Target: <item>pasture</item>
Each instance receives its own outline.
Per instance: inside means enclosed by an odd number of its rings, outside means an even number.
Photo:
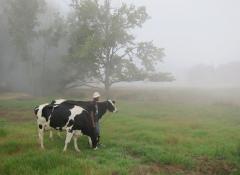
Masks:
[[[137,175],[157,174],[166,175],[240,175],[240,92],[236,89],[191,89],[161,88],[163,89],[143,90],[132,90],[126,91],[117,89],[113,99],[116,99],[119,112],[115,114],[107,113],[101,121],[101,140],[107,146],[96,151],[89,149],[87,142],[87,138],[84,136],[79,139],[79,146],[81,153],[74,152],[73,141],[69,144],[68,152],[62,153],[66,133],[62,132],[60,138],[55,131],[53,140],[49,139],[49,133],[45,132],[45,150],[41,150],[37,138],[36,118],[33,114],[33,108],[34,106],[51,100],[58,97],[46,97],[42,98],[32,97],[20,97],[8,94],[0,94],[0,175],[40,175],[44,174],[57,175],[76,175],[80,174],[87,175],[103,174],[116,175],[126,174]],[[86,98],[88,94],[81,93],[78,98]],[[64,98],[74,98],[67,94]],[[74,99],[78,99],[75,94]]]

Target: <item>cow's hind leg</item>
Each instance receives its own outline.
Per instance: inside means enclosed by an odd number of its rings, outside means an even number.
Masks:
[[[69,143],[70,142],[73,135],[73,132],[68,130],[67,131],[65,142],[65,145],[63,151],[65,152],[67,149],[67,147]]]
[[[76,151],[79,152],[80,152],[80,148],[79,150],[77,142],[78,136],[76,135],[74,135],[74,146]]]
[[[42,149],[44,149],[43,138],[44,140],[44,128],[42,124],[38,124],[38,132],[40,144]]]

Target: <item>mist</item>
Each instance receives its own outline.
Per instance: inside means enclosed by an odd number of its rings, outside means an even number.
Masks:
[[[159,83],[159,85],[168,86],[184,86],[219,87],[240,86],[240,80],[238,77],[240,69],[240,55],[239,51],[240,41],[240,36],[239,32],[240,26],[238,22],[240,18],[240,11],[239,13],[240,2],[236,0],[229,1],[225,0],[205,0],[201,1],[185,0],[180,1],[176,0],[172,0],[168,1],[164,0],[134,0],[126,1],[113,1],[115,6],[119,6],[122,2],[131,3],[140,6],[146,6],[147,11],[151,18],[150,20],[145,23],[141,29],[135,31],[135,35],[141,40],[153,40],[159,47],[163,47],[165,51],[165,55],[163,63],[158,68],[165,71],[170,71],[175,76],[176,81],[169,83]]]
[[[120,7],[122,3],[133,4],[137,6],[145,6],[150,19],[145,22],[141,28],[137,28],[132,31],[138,41],[151,41],[158,47],[164,49],[163,63],[157,65],[157,71],[171,73],[175,80],[168,82],[130,81],[117,83],[115,86],[121,87],[126,85],[131,86],[147,85],[150,86],[170,86],[219,87],[238,87],[240,84],[240,80],[238,76],[240,72],[240,56],[239,52],[240,40],[240,36],[239,31],[240,25],[238,21],[240,14],[239,10],[240,2],[236,0],[226,1],[228,0],[205,0],[201,1],[185,0],[180,1],[176,0],[147,0],[134,0],[128,1],[112,0],[112,9]],[[58,1],[37,1],[43,3],[43,10],[36,13],[36,25],[32,31],[41,32],[40,36],[30,39],[29,46],[30,59],[24,58],[14,42],[12,32],[9,23],[9,15],[7,11],[8,1],[1,0],[0,14],[0,87],[1,91],[18,91],[31,93],[37,95],[44,95],[62,91],[70,87],[80,85],[79,78],[73,78],[75,74],[80,74],[78,70],[73,68],[76,64],[71,65],[67,60],[70,48],[69,41],[71,37],[67,28],[69,19],[73,11],[70,0]],[[55,37],[55,41],[50,41],[50,37]],[[19,29],[21,28],[21,24],[19,24]],[[17,43],[19,48],[21,44]]]
[[[0,174],[14,175],[66,174],[104,174],[114,175],[127,174],[131,175],[146,174],[218,175],[240,175],[240,77],[240,0],[0,0],[0,170]]]
[[[44,10],[43,10],[35,14],[35,19],[33,19],[36,24],[32,30],[34,37],[25,40],[25,42],[29,41],[27,48],[20,48],[25,43],[19,43],[20,42],[18,37],[22,37],[22,42],[24,41],[24,31],[21,34],[21,30],[24,30],[24,24],[21,24],[21,21],[24,21],[23,17],[17,17],[11,14],[14,6],[17,9],[22,7],[18,4],[14,4],[14,0],[12,7],[10,7],[11,3],[7,1],[2,0],[0,9],[1,17],[0,24],[1,22],[0,37],[1,37],[0,44],[0,73],[1,71],[0,80],[0,89],[3,91],[15,91],[26,92],[38,95],[47,94],[61,88],[60,79],[58,75],[63,67],[64,62],[62,61],[62,57],[66,54],[68,46],[65,36],[59,36],[58,41],[48,40],[51,36],[57,33],[52,26],[61,25],[56,23],[57,19],[61,23],[65,20],[56,7],[43,1],[37,5],[43,5]],[[20,23],[15,26],[10,24],[14,19]],[[32,14],[22,11],[15,12],[24,15],[30,15]],[[51,45],[46,42],[56,42]],[[22,52],[26,50],[26,54]],[[28,8],[31,8],[30,4]],[[29,70],[30,66],[32,70]],[[48,32],[49,35],[45,34]]]

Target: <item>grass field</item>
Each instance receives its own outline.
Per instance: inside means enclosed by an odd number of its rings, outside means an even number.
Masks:
[[[0,95],[0,175],[41,175],[45,174],[58,175],[76,175],[81,174],[85,175],[106,174],[118,175],[123,174],[143,175],[148,174],[177,175],[240,175],[240,92],[231,90],[212,90],[168,89],[157,89],[148,91],[138,90],[128,91],[128,94],[120,91],[115,97],[120,112],[116,114],[106,114],[101,122],[102,142],[107,146],[96,151],[89,149],[86,136],[79,139],[79,146],[82,152],[76,153],[71,142],[66,153],[62,153],[65,137],[63,132],[60,138],[55,132],[53,140],[48,139],[49,133],[45,133],[45,144],[46,150],[41,150],[37,140],[37,134],[36,119],[32,111],[34,106],[50,100],[56,97],[40,98],[20,98],[16,97],[6,98],[5,94]]]

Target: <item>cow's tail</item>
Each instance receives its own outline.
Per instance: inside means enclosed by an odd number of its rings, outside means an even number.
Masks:
[[[36,116],[39,110],[39,106],[36,106],[34,109],[34,113]]]

